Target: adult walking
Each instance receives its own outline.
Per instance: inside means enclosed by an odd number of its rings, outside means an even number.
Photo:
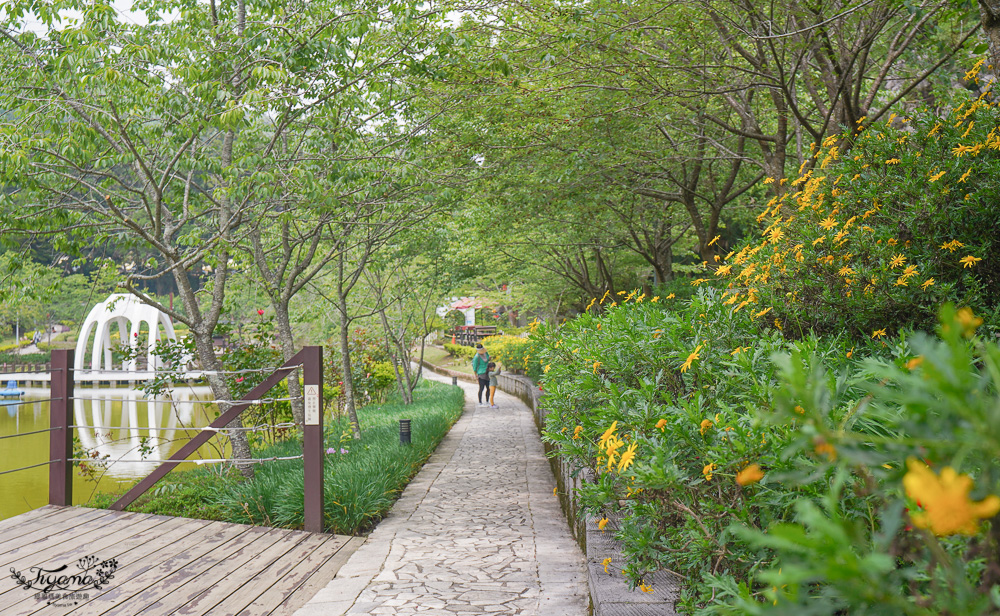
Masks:
[[[490,357],[487,351],[481,343],[476,343],[476,353],[473,358],[473,369],[477,377],[479,386],[478,393],[478,406],[484,406],[483,399],[483,392],[488,391],[489,385],[489,369]]]

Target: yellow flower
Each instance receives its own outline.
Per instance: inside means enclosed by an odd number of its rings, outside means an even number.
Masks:
[[[698,345],[694,351],[690,353],[688,357],[681,367],[681,372],[683,373],[690,369],[694,361],[700,359],[699,352],[703,345]]]
[[[712,471],[718,466],[712,463],[709,463],[703,467],[703,471],[702,472],[704,476],[706,481],[711,481],[713,475]]]
[[[878,339],[886,336],[886,329],[884,328],[882,329],[874,330],[871,336],[872,339]]]
[[[838,225],[837,221],[831,216],[829,216],[823,220],[818,224],[826,230],[828,230]]]
[[[971,173],[972,169],[972,167],[971,167],[958,179],[959,183],[963,183],[967,180]]]
[[[547,373],[551,368],[551,364],[549,364],[543,367],[543,373]]]
[[[612,425],[603,433],[599,440],[599,446],[602,450],[608,441],[613,437],[615,432],[617,428],[617,421],[614,421]]]
[[[608,557],[604,559],[603,560],[602,562],[604,569],[605,574],[609,573],[608,568],[609,565],[612,561],[612,557]]]
[[[645,292],[644,294],[643,292],[642,294],[635,298],[635,302],[637,303],[641,303],[646,296]]]
[[[713,422],[708,419],[703,419],[700,424],[700,434],[704,435],[708,428],[713,427]]]
[[[812,242],[813,247],[817,246],[819,244],[824,242],[826,238],[825,236],[821,236]]]
[[[920,503],[925,511],[909,515],[915,526],[929,530],[939,536],[958,534],[973,535],[978,532],[978,520],[992,517],[1000,511],[1000,496],[990,495],[980,502],[970,501],[969,494],[973,487],[973,481],[968,475],[958,474],[952,467],[945,467],[938,476],[928,466],[913,458],[909,458],[907,462],[908,472],[902,479],[907,495]]]
[[[897,158],[892,158],[887,160],[884,162],[888,165],[894,165],[898,164],[902,161],[901,160]]]
[[[853,275],[857,272],[847,265],[838,270],[838,275],[843,276],[848,276]]]
[[[949,250],[950,252],[954,252],[958,248],[964,247],[965,245],[957,240],[952,240],[941,245],[940,248]]]
[[[829,443],[821,440],[814,448],[815,453],[819,455],[825,455],[831,462],[836,460],[837,454],[835,447]]]
[[[770,184],[774,182],[775,181],[774,178],[770,177],[766,177],[763,181],[764,184]]]
[[[754,315],[755,318],[760,317],[764,315],[772,309],[772,307],[768,307],[768,308],[762,310],[758,312]]]
[[[774,324],[777,329],[779,329],[779,331],[783,331],[783,327],[780,322],[778,318],[774,318]]]
[[[709,279],[703,278],[694,279],[691,283],[692,286],[699,286],[699,285],[709,281]]]
[[[739,472],[736,476],[735,480],[740,486],[744,486],[758,482],[764,475],[758,464],[751,464]]]
[[[959,260],[963,264],[963,268],[971,268],[976,263],[983,259],[976,257],[972,255],[968,255]]]
[[[912,370],[918,366],[923,363],[924,359],[922,356],[917,356],[907,362],[906,367],[908,370]]]
[[[935,282],[935,280],[933,277],[928,279],[921,284],[921,288],[925,290],[931,286],[933,286]]]
[[[934,174],[930,176],[929,181],[932,183],[936,181],[945,175],[946,171],[941,171],[940,173]]]
[[[660,296],[654,296],[650,301],[654,303],[658,302],[660,298]]]
[[[609,520],[605,517],[602,518],[602,519],[598,521],[598,527],[601,532],[603,532],[606,525],[608,524]]]
[[[638,445],[638,442],[633,442],[621,455],[621,457],[617,469],[619,473],[624,472],[633,461],[635,458],[635,451]]]
[[[556,496],[558,492],[558,486],[557,486],[553,488],[553,495]]]
[[[661,430],[661,432],[663,431],[666,424],[667,424],[667,420],[661,418],[654,427]]]
[[[853,345],[851,350],[847,352],[846,357],[846,358],[850,359],[853,355],[853,352],[855,348]]]
[[[733,356],[734,356],[738,354],[745,349],[742,348],[744,347],[738,347],[729,353]]]
[[[902,254],[898,254],[893,256],[892,260],[890,262],[890,267],[894,269],[895,268],[903,265],[906,261],[906,257]]]
[[[719,267],[715,272],[715,276],[721,276],[728,275],[733,267],[732,264],[730,264],[723,266]]]
[[[602,365],[603,364],[599,361],[595,361],[593,365],[593,373],[596,374],[598,370]]]
[[[598,298],[594,297],[587,306],[585,310],[585,312],[588,312],[593,305],[597,300],[597,299]]]
[[[639,585],[639,588],[642,592],[647,593],[651,593],[655,590],[650,586],[648,585],[643,582],[643,583]]]
[[[721,237],[721,235],[717,235],[706,245],[709,247],[716,243]]]
[[[966,337],[970,337],[974,334],[976,329],[983,323],[983,319],[975,316],[970,307],[962,307],[957,311],[956,318],[963,327],[963,332]]]
[[[580,434],[583,430],[582,426],[578,425],[579,426],[576,426],[574,430],[573,439],[575,440],[580,438]]]
[[[675,293],[671,293],[665,297],[666,300],[672,299],[675,297]]]

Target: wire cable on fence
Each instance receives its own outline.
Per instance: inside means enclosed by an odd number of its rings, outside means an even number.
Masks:
[[[303,399],[303,395],[293,397],[265,398],[250,400],[175,400],[169,399],[127,398],[123,397],[119,398],[74,397],[69,398],[72,400],[108,402],[123,402],[128,401],[170,404],[227,404],[235,406],[238,405],[263,405],[272,404],[278,402],[291,401]]]
[[[227,375],[270,372],[275,372],[281,370],[291,370],[303,367],[302,363],[294,365],[264,368],[253,368],[233,370],[185,370],[163,369],[159,370],[153,369],[129,370],[115,369],[109,370],[87,369],[75,369],[73,373],[80,374],[88,374],[92,373],[101,374],[110,374],[145,375],[151,373],[162,372],[169,376],[175,376],[181,378],[196,378],[201,376],[216,375]]]
[[[194,463],[199,465],[204,464],[226,463],[239,464],[254,464],[272,461],[278,461],[302,459],[304,455],[300,455],[295,456],[277,457],[266,458],[212,459],[178,460],[162,459],[140,459],[136,460],[128,459],[122,459],[114,460],[95,458],[73,458],[69,461],[76,462],[90,462],[94,463],[107,462],[111,464],[121,462],[144,463],[155,463],[159,464],[171,462],[174,463]]]
[[[10,435],[0,436],[0,440],[35,434],[50,432],[62,428],[48,428],[46,429],[36,430],[23,433],[14,434]]]
[[[209,426],[203,427],[166,427],[120,426],[100,426],[74,425],[69,427],[79,429],[108,430],[146,430],[169,431],[211,431],[215,432],[236,431],[263,431],[275,428],[288,428],[300,425],[293,422],[286,422],[277,424],[267,424],[252,426],[230,428],[228,427],[221,427],[217,428]]]
[[[4,401],[0,402],[0,406],[8,407],[21,406],[23,405],[41,403],[62,400],[61,396],[60,398],[54,398],[38,400],[33,399],[13,401]]]
[[[33,468],[50,464],[58,460],[51,460],[44,462],[40,463],[15,469],[11,470],[5,471],[0,472],[0,475],[17,472]]]

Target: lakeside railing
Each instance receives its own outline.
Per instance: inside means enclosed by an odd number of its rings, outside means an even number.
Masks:
[[[322,533],[324,501],[323,479],[324,467],[322,398],[323,394],[322,346],[306,347],[286,362],[271,371],[264,381],[238,400],[212,401],[227,406],[211,424],[202,429],[175,453],[165,460],[140,460],[144,462],[160,462],[159,466],[111,506],[115,510],[122,510],[151,488],[159,480],[180,464],[252,406],[272,402],[264,397],[270,390],[300,367],[303,371],[305,422],[303,426],[304,506],[304,530]],[[67,506],[72,505],[72,471],[74,462],[81,461],[73,458],[72,429],[91,426],[76,426],[70,421],[75,381],[73,371],[74,350],[53,350],[50,372],[50,428],[1,437],[0,440],[45,432],[50,432],[49,461],[0,472],[6,474],[49,464],[49,504]],[[228,459],[212,461],[239,464],[262,463],[273,459]],[[17,401],[10,404],[33,404],[40,401]]]

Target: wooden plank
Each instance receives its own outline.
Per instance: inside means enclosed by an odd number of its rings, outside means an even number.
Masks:
[[[28,555],[44,551],[54,546],[64,549],[66,544],[101,536],[115,531],[111,528],[112,512],[104,510],[104,512],[88,513],[66,519],[61,523],[34,530],[27,530],[23,535],[6,540],[0,547],[0,567],[4,568]]]
[[[175,546],[182,549],[172,552],[168,557],[145,569],[140,575],[133,577],[126,583],[111,587],[96,601],[91,601],[86,610],[72,613],[86,616],[117,613],[130,613],[117,610],[118,606],[128,601],[138,594],[162,582],[168,576],[181,571],[191,563],[196,561],[212,550],[240,536],[253,527],[216,522],[212,522],[196,532],[176,541]]]
[[[6,519],[0,520],[0,537],[6,529],[19,525],[29,520],[38,520],[69,508],[52,505],[45,505],[41,507]]]
[[[81,508],[73,507],[60,507],[52,506],[53,511],[47,511],[39,515],[35,515],[34,511],[19,515],[4,521],[12,524],[0,530],[0,550],[8,542],[29,532],[38,532],[48,527],[60,524],[65,521],[82,515]],[[85,509],[89,512],[101,511],[102,510]]]
[[[127,518],[120,515],[114,520],[103,528],[103,534],[94,536],[91,540],[90,535],[82,535],[69,542],[63,542],[46,550],[25,556],[12,564],[12,568],[27,572],[34,566],[44,566],[51,569],[63,565],[70,565],[70,574],[77,571],[72,565],[81,558],[87,556],[97,556],[102,560],[117,557],[117,552],[127,545],[130,538],[155,530],[170,519],[165,516],[146,516],[139,514],[128,514]],[[24,609],[31,611],[36,607],[32,593],[19,587],[0,594],[0,613],[9,613],[12,607],[20,603],[29,603]]]
[[[259,613],[264,614],[292,614],[307,603],[315,594],[329,583],[347,560],[364,542],[364,538],[358,537],[335,536],[315,551],[283,579],[281,584],[273,586],[239,614]],[[259,606],[273,606],[269,611],[256,611]],[[280,599],[274,595],[281,593]]]
[[[282,529],[229,525],[247,529],[243,534],[231,541],[219,546],[183,567],[174,569],[161,579],[145,586],[138,593],[109,612],[108,616],[120,614],[151,616],[158,614],[168,614],[174,611],[190,596],[196,596],[212,585],[236,572],[241,565],[283,538],[285,533]]]
[[[119,561],[119,567],[116,571],[114,580],[111,585],[100,590],[88,592],[89,598],[69,613],[74,614],[94,613],[94,607],[86,604],[97,601],[112,589],[112,585],[116,587],[126,585],[133,579],[185,549],[186,545],[182,540],[200,541],[203,532],[206,538],[211,531],[203,530],[210,525],[209,521],[180,518],[172,518],[149,533],[135,536],[125,547],[132,546],[115,556]],[[46,609],[45,616],[50,613]]]
[[[244,583],[242,587],[213,608],[213,614],[231,614],[244,613],[262,615],[268,614],[285,598],[282,589],[296,586],[301,582],[293,576],[289,577],[296,567],[300,563],[315,551],[320,550],[327,540],[326,536],[319,534],[310,534],[291,549],[272,561],[269,565]],[[259,600],[265,604],[254,608],[250,607]],[[276,592],[264,598],[273,588]]]
[[[307,533],[285,530],[285,536],[267,549],[254,555],[232,571],[239,573],[220,579],[212,586],[195,595],[188,597],[173,614],[181,614],[188,616],[227,613],[216,609],[217,605],[231,595],[245,588],[245,583],[267,567],[307,537]],[[254,598],[260,593],[253,593],[248,602]]]

